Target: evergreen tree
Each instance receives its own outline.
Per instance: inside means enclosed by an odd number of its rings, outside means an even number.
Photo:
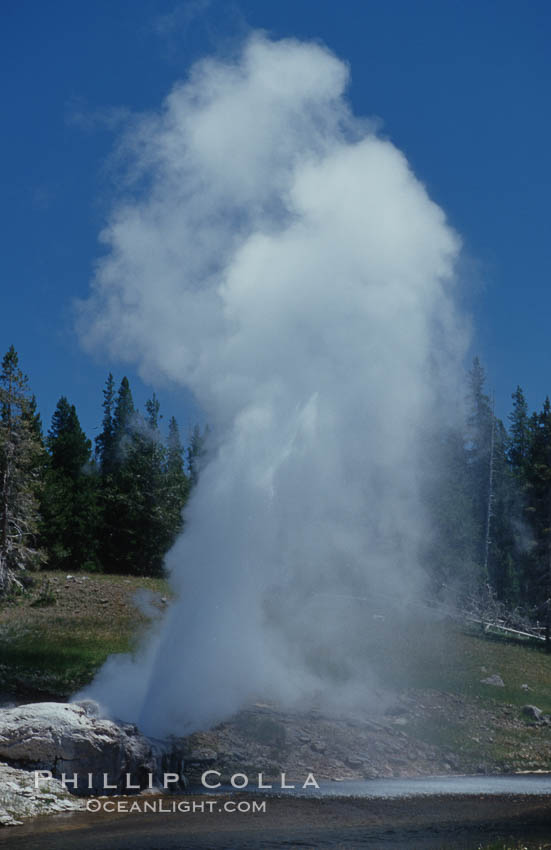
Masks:
[[[104,392],[102,432],[96,441],[96,450],[101,472],[100,501],[101,518],[100,535],[100,560],[106,571],[144,575],[158,575],[162,573],[164,556],[183,526],[182,511],[189,492],[190,483],[184,469],[183,453],[176,421],[171,418],[167,444],[160,433],[160,406],[155,394],[145,404],[145,416],[135,409],[128,378],[122,379],[116,398],[113,389],[113,379],[110,374]],[[197,477],[199,460],[203,453],[202,435],[197,429],[195,441],[188,459]]]
[[[508,600],[522,604],[528,601],[530,596],[530,577],[533,573],[533,559],[527,543],[531,535],[528,489],[529,485],[527,474],[532,449],[531,442],[534,431],[534,423],[531,424],[528,408],[522,388],[518,386],[512,395],[513,409],[509,416],[510,425],[506,455],[511,491],[511,497],[508,509],[511,531],[511,548],[513,564],[511,574],[511,587],[514,592],[508,595]]]
[[[485,373],[478,357],[475,357],[472,368],[468,374],[468,398],[467,438],[466,445],[473,518],[474,561],[478,566],[478,584],[483,587],[490,577],[485,573],[487,520],[490,495],[490,478],[492,443],[494,420],[489,397],[484,391],[485,383]]]
[[[116,468],[124,463],[126,444],[132,433],[134,424],[135,409],[128,379],[125,375],[121,381],[118,393],[113,417],[112,428],[114,452],[114,467]]]
[[[128,466],[128,453],[132,440],[132,430],[135,411],[131,390],[127,376],[123,377],[115,401],[113,377],[110,373],[104,392],[104,406],[103,429],[97,441],[102,480],[100,495],[101,522],[99,540],[100,559],[104,569],[113,572],[130,572],[135,550],[134,539],[135,525],[132,515],[132,497],[135,482],[132,482],[132,473]]]
[[[162,573],[164,556],[170,543],[171,533],[165,512],[165,465],[166,451],[159,429],[159,403],[155,395],[146,402],[146,418],[137,417],[125,467],[128,476],[129,518],[133,530],[134,553],[132,560],[132,572],[139,574],[158,575]]]
[[[36,397],[33,393],[29,400],[28,406],[23,415],[28,422],[32,431],[40,444],[43,445],[43,439],[42,422],[37,403]]]
[[[516,565],[518,554],[516,544],[515,526],[518,516],[520,503],[517,483],[509,462],[510,440],[502,421],[495,418],[492,457],[492,498],[489,534],[488,579],[493,592],[498,600],[513,604],[518,603],[519,587]]]
[[[76,570],[80,568],[97,569],[97,531],[98,519],[97,496],[97,476],[91,464],[91,443],[82,430],[74,405],[70,405],[63,395],[58,401],[47,440],[50,457],[42,500],[42,536],[48,552],[51,565],[63,569]]]
[[[74,480],[79,477],[84,466],[90,461],[91,453],[91,441],[87,438],[80,425],[75,406],[70,405],[66,397],[62,396],[59,400],[53,415],[51,428],[48,435],[47,445],[50,452],[52,469],[62,471]]]
[[[109,373],[103,393],[104,397],[103,406],[104,413],[102,423],[102,430],[100,434],[96,439],[96,456],[100,465],[101,472],[104,476],[111,473],[113,469],[115,452],[114,447],[115,440],[114,435],[114,424],[113,420],[115,397],[113,373]]]
[[[519,594],[519,587],[516,565],[518,555],[515,539],[515,523],[519,509],[518,486],[512,473],[510,459],[511,444],[506,429],[501,421],[495,417],[490,400],[485,391],[485,373],[479,359],[475,358],[468,376],[468,414],[466,426],[465,445],[469,499],[471,507],[472,561],[475,566],[473,571],[469,567],[471,592],[486,594],[488,587],[494,596],[501,601],[517,602]],[[519,395],[518,419],[521,423],[521,395]],[[519,429],[518,439],[523,438]]]
[[[163,558],[175,535],[174,499],[170,500],[167,466],[167,451],[159,430],[160,406],[155,395],[146,402],[145,418],[135,409],[128,380],[122,379],[112,417],[112,468],[102,478],[103,531],[102,536],[102,560],[107,570],[142,575],[161,575],[163,568]]]
[[[547,649],[551,651],[551,404],[548,396],[540,413],[532,416],[530,422],[531,437],[530,442],[530,451],[526,471],[528,514],[534,534],[535,543],[531,560],[532,571],[526,578],[525,592],[528,599],[537,609],[538,615],[545,620]]]
[[[188,473],[191,489],[198,483],[200,471],[206,455],[206,444],[209,434],[209,427],[207,424],[202,433],[199,426],[197,425],[193,428],[187,452]]]
[[[459,428],[450,428],[437,435],[429,433],[425,449],[426,462],[425,466],[427,487],[425,494],[425,501],[429,510],[432,523],[432,534],[427,540],[425,561],[428,566],[433,593],[442,600],[449,599],[454,602],[474,588],[478,579],[478,569],[474,560],[474,522],[470,475],[467,459],[464,434]]]
[[[172,416],[169,422],[166,462],[166,484],[165,507],[168,526],[170,530],[171,544],[183,529],[183,509],[186,503],[191,486],[190,481],[185,472],[184,463],[184,452],[176,419]]]
[[[44,559],[44,555],[35,547],[38,528],[38,496],[40,488],[40,462],[42,448],[38,434],[38,421],[28,390],[28,380],[19,367],[18,356],[12,344],[2,361],[0,376],[0,593],[6,592],[13,583],[20,583],[18,576],[21,570],[38,566]]]
[[[522,476],[528,457],[530,445],[530,426],[528,412],[528,408],[522,388],[518,386],[512,395],[513,403],[513,412],[509,414],[510,426],[510,435],[508,451],[508,458],[512,468],[513,473],[518,476]]]

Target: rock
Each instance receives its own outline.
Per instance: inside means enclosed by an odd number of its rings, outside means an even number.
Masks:
[[[97,702],[91,699],[83,699],[74,704],[76,704],[83,708],[86,714],[91,717],[100,717],[100,708]]]
[[[524,683],[522,684],[521,685],[521,689],[525,691],[531,691],[532,689],[528,684]]]
[[[480,679],[481,683],[497,687],[505,687],[505,683],[499,674],[494,674],[486,678]]]
[[[0,826],[14,826],[23,823],[20,819],[42,814],[82,809],[82,803],[65,790],[59,780],[49,780],[46,792],[43,786],[35,789],[34,773],[21,769],[15,768],[0,762]]]
[[[313,751],[320,754],[324,754],[326,750],[326,745],[320,742],[315,741],[313,742],[312,742],[310,746]]]
[[[527,704],[523,706],[521,710],[523,715],[533,720],[538,721],[542,720],[543,716],[542,710],[535,706]]]
[[[190,753],[191,754],[184,759],[187,764],[195,764],[206,765],[215,763],[217,761],[218,755],[216,751],[206,749],[208,750],[195,750]]]
[[[64,772],[70,779],[77,775],[75,793],[94,794],[108,794],[126,790],[126,773],[131,775],[130,784],[146,787],[150,773],[157,774],[158,755],[154,753],[152,744],[131,725],[122,726],[98,716],[99,710],[91,700],[86,700],[83,705],[47,702],[0,710],[0,760],[30,771],[50,770],[54,777],[61,778]],[[105,784],[104,773],[108,778]],[[108,789],[105,785],[115,786]]]
[[[345,764],[349,767],[353,769],[361,769],[364,765],[363,760],[354,756],[349,756],[345,758]]]

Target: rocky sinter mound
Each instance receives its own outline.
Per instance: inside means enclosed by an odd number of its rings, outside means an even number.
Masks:
[[[392,714],[376,717],[339,717],[314,709],[303,711],[282,710],[273,705],[255,704],[211,730],[195,733],[177,743],[183,756],[186,773],[191,783],[199,781],[201,770],[217,770],[223,783],[237,771],[245,773],[253,784],[261,771],[264,781],[274,779],[276,787],[282,772],[291,780],[303,781],[310,772],[319,780],[341,780],[443,774],[456,772],[460,765],[455,754],[424,742],[409,734],[402,722],[402,717]]]
[[[43,787],[35,788],[34,773],[29,771],[12,767],[6,764],[0,763],[0,826],[13,826],[22,824],[22,819],[42,814],[79,810],[82,806],[82,802],[64,789],[60,781],[55,779],[48,782],[47,789]]]
[[[164,770],[180,772],[181,763],[176,756],[142,735],[134,725],[117,723],[100,717],[97,705],[90,700],[72,704],[49,702],[30,704],[0,710],[0,760],[27,771],[48,770],[60,780],[63,774],[71,781],[76,774],[76,781],[70,789],[74,793],[88,795],[128,792],[127,774],[130,774],[130,784],[139,788],[129,791],[144,789],[154,784]]]

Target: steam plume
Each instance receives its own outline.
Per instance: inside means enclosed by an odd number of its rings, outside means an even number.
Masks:
[[[188,80],[175,86],[158,112],[137,118],[120,145],[129,165],[127,191],[115,205],[101,238],[107,250],[97,269],[91,297],[83,307],[82,331],[87,347],[105,346],[113,356],[137,363],[146,381],[164,377],[193,389],[213,430],[210,458],[188,508],[186,530],[167,558],[178,598],[160,632],[137,659],[110,660],[88,692],[121,717],[138,720],[149,733],[181,732],[219,721],[253,696],[272,696],[283,701],[327,698],[337,675],[340,699],[364,698],[372,682],[355,640],[354,619],[335,606],[320,607],[319,600],[378,593],[409,597],[422,582],[418,553],[429,529],[420,494],[422,440],[456,362],[459,337],[451,299],[459,241],[396,147],[378,136],[368,122],[353,117],[344,98],[348,68],[323,46],[291,40],[274,41],[255,33],[234,61],[207,59],[194,66]]]

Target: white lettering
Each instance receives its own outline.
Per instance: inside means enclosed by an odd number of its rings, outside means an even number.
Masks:
[[[245,774],[237,773],[232,776],[230,781],[232,786],[237,789],[241,789],[245,788],[248,784],[248,778]],[[238,783],[238,778],[240,780]]]
[[[68,784],[72,784],[73,788],[78,788],[78,774],[74,773],[72,779],[67,779],[65,773],[62,773],[61,780],[62,784],[65,789]]]
[[[35,781],[34,785],[35,789],[39,789],[39,782],[44,781],[51,780],[53,777],[51,771],[47,770],[34,770],[35,777]]]
[[[268,783],[264,784],[263,779],[263,775],[261,772],[258,776],[258,788],[261,789],[271,789],[273,788],[272,784]]]
[[[319,789],[319,785],[316,780],[313,774],[309,773],[306,780],[303,785],[303,789],[310,786]]]
[[[292,784],[286,784],[286,774],[282,772],[281,777],[281,788],[290,789],[294,789],[296,785]]]
[[[139,784],[135,785],[136,784],[131,784],[131,775],[130,773],[126,773],[126,784],[125,786],[126,790],[134,789],[135,790],[139,790],[140,787]]]
[[[163,785],[164,789],[167,789],[169,783],[179,782],[179,775],[176,773],[163,773]]]
[[[219,778],[221,774],[217,771],[212,770],[208,770],[203,773],[201,777],[201,782],[203,787],[212,789],[220,787],[221,783],[219,781],[215,784],[209,784],[206,778],[211,775],[215,776]]]

